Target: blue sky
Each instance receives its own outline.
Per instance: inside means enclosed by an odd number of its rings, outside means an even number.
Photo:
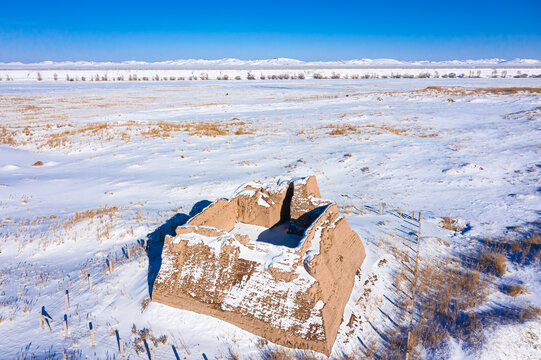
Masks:
[[[14,61],[31,62],[47,60],[83,60],[106,61],[137,60],[154,61],[185,58],[201,58],[214,59],[226,57],[249,59],[288,57],[304,60],[331,60],[361,58],[393,58],[401,60],[416,60],[473,59],[493,57],[508,58],[520,57],[541,59],[541,0],[485,1],[468,0],[438,1],[393,0],[353,1],[272,1],[112,1],[43,1],[6,0],[0,8],[0,62]]]

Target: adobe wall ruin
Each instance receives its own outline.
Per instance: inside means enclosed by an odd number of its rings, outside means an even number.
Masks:
[[[361,240],[339,213],[336,204],[322,199],[314,176],[269,186],[246,185],[231,199],[219,199],[177,229],[175,237],[166,236],[162,256],[162,265],[153,287],[152,300],[171,306],[215,317],[228,322],[277,344],[293,348],[310,349],[329,355],[342,320],[343,311],[352,290],[355,274],[366,256]]]

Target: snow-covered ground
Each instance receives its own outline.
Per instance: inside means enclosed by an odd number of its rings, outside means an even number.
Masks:
[[[360,79],[260,81],[71,82],[61,81],[28,82],[13,76],[18,81],[0,82],[0,236],[0,358],[17,358],[21,355],[60,358],[66,353],[85,358],[120,358],[118,335],[128,358],[146,358],[151,349],[156,359],[249,357],[258,358],[263,352],[261,339],[220,320],[148,302],[154,252],[143,248],[146,241],[153,250],[162,238],[211,200],[231,196],[240,184],[253,180],[274,182],[281,178],[316,175],[323,197],[336,201],[352,227],[362,238],[368,255],[357,277],[332,354],[336,359],[346,353],[363,358],[373,343],[376,350],[385,353],[387,331],[397,325],[399,310],[395,304],[402,294],[395,286],[395,276],[402,264],[395,249],[413,255],[418,224],[409,214],[422,211],[422,236],[418,255],[425,260],[459,256],[479,245],[479,239],[501,237],[515,227],[538,223],[541,210],[541,79],[490,78],[464,79]],[[541,358],[540,321],[536,319],[485,327],[484,345],[477,349],[452,338],[437,356],[452,358]],[[504,277],[494,279],[482,310],[510,306],[541,306],[541,280],[539,262],[520,264],[509,261]],[[499,288],[519,281],[529,292],[517,297],[506,296]],[[465,229],[460,233],[439,227],[442,217],[455,218]],[[51,316],[51,332],[40,328],[39,313],[43,310]],[[139,331],[146,328],[152,332],[145,346]],[[92,323],[96,346],[92,347],[88,323]],[[68,338],[64,338],[63,317],[67,316]],[[526,87],[506,93],[493,89]],[[69,310],[64,301],[68,291]]]

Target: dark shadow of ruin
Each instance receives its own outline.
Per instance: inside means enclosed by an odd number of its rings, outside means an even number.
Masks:
[[[152,297],[152,292],[155,280],[161,267],[162,259],[162,254],[164,243],[164,239],[166,235],[174,236],[176,227],[183,225],[192,217],[204,210],[211,202],[207,200],[202,200],[194,204],[188,215],[183,213],[177,213],[160,226],[146,236],[146,249],[145,249],[148,259],[148,276],[147,274],[148,291],[151,299]]]

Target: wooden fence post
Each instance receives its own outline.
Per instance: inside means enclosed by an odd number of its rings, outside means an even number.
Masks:
[[[119,343],[120,353],[121,357],[125,357],[124,351],[123,342],[121,338],[119,338]]]
[[[64,337],[67,338],[68,336],[68,331],[67,320],[67,316],[65,313],[63,323],[64,334]]]
[[[93,288],[92,283],[91,274],[89,273],[87,277],[88,277],[89,289],[92,293]]]
[[[114,266],[110,256],[108,256],[107,259],[107,263],[110,275],[112,275],[113,274]]]
[[[69,311],[69,290],[65,290],[65,296],[66,310]]]
[[[94,347],[95,347],[95,344],[94,331],[92,322],[89,322],[89,326],[91,338],[91,346]]]
[[[50,332],[52,332],[52,329],[49,322],[52,322],[53,320],[52,318],[46,315],[41,314],[41,318],[43,319],[43,323],[46,325]]]
[[[383,213],[383,203],[380,203],[380,213],[378,214],[382,215]]]

